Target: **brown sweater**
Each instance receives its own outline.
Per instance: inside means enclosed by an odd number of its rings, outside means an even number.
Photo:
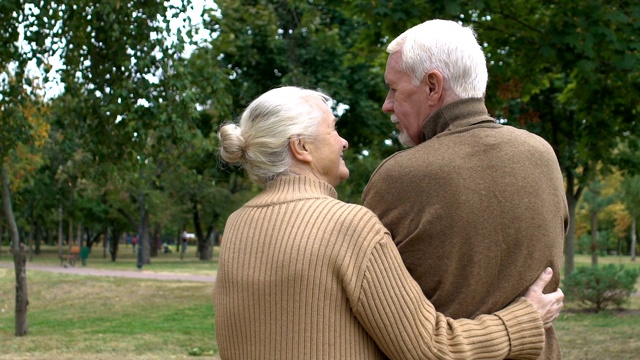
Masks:
[[[488,115],[482,99],[466,99],[445,106],[427,119],[424,129],[425,143],[397,153],[384,161],[373,174],[363,194],[363,204],[375,213],[390,232],[409,271],[438,310],[454,318],[472,317],[501,309],[523,294],[546,266],[553,267],[554,275],[546,290],[555,290],[558,286],[568,214],[562,175],[553,150],[545,140],[526,131],[497,124]],[[551,328],[547,333],[544,359],[557,359],[561,357],[555,332]]]
[[[511,357],[535,360],[542,350],[544,337],[540,318],[529,302],[522,298],[509,307],[492,315],[479,316],[475,321],[449,319],[437,313],[405,268],[388,232],[373,213],[361,206],[345,203],[336,199],[336,192],[329,184],[303,176],[286,176],[277,179],[260,194],[230,216],[225,227],[225,238],[221,248],[219,266],[213,296],[215,308],[217,341],[221,359],[383,359],[385,355],[395,359],[482,359]]]

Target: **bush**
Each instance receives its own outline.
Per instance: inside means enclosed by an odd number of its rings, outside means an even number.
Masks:
[[[603,310],[612,305],[619,309],[629,301],[630,296],[635,290],[635,284],[640,274],[639,269],[626,269],[621,265],[608,264],[608,265],[596,267],[590,266],[579,267],[563,282],[563,290],[568,301],[575,302],[582,306],[597,311]]]

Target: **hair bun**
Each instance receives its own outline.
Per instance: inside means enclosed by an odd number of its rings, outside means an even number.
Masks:
[[[218,133],[218,137],[220,140],[220,157],[226,162],[230,164],[236,164],[241,163],[245,160],[246,146],[246,142],[242,135],[242,129],[235,124],[226,124],[221,127]]]

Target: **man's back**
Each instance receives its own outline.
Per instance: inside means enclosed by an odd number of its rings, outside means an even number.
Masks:
[[[372,176],[363,196],[364,205],[374,211],[390,231],[408,269],[438,310],[453,318],[472,317],[501,309],[523,294],[546,265],[553,268],[555,276],[546,289],[555,290],[558,286],[564,239],[568,216],[562,176],[555,155],[546,141],[530,133],[507,126],[497,125],[489,121],[452,127],[418,146],[398,153],[383,162]],[[552,330],[548,335],[549,345],[547,358],[560,358],[556,340]]]

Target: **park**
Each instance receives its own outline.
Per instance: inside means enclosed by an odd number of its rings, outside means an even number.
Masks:
[[[77,359],[123,359],[127,360],[160,359],[219,359],[215,339],[214,307],[210,297],[217,267],[216,259],[219,248],[215,247],[213,261],[203,262],[195,257],[195,248],[182,261],[176,253],[160,255],[145,272],[151,273],[193,275],[209,278],[209,282],[177,280],[160,280],[105,276],[82,275],[83,267],[78,265],[78,273],[53,273],[28,269],[30,303],[28,336],[14,337],[13,295],[14,273],[12,268],[0,267],[0,343],[4,344],[0,359],[66,360]],[[569,360],[588,359],[624,360],[634,358],[640,351],[640,342],[637,337],[637,325],[640,321],[640,296],[637,292],[623,310],[612,309],[597,313],[580,308],[575,303],[567,302],[562,315],[555,322],[564,358]],[[135,267],[136,257],[127,250],[115,264],[98,253],[90,255],[85,270],[139,272]],[[34,258],[33,264],[60,267],[56,247],[48,247],[40,257]],[[608,256],[601,259],[603,263],[623,264],[640,268],[640,263],[631,264],[627,257]],[[589,256],[577,256],[576,262],[579,266],[590,264]],[[0,263],[9,263],[10,258],[3,253]]]
[[[503,125],[524,129],[543,138],[552,148],[561,169],[569,219],[564,245],[561,287],[576,289],[556,324],[564,359],[626,359],[640,357],[637,325],[640,321],[637,226],[640,209],[640,39],[640,2],[598,0],[557,2],[483,0],[429,1],[277,1],[273,0],[161,1],[56,1],[18,0],[0,5],[0,161],[2,196],[0,221],[0,359],[142,359],[189,358],[218,359],[212,295],[225,223],[230,214],[262,190],[239,169],[220,162],[218,128],[236,119],[255,97],[284,84],[319,89],[333,96],[332,109],[339,122],[340,133],[350,144],[343,157],[351,176],[336,188],[340,200],[361,205],[363,191],[376,167],[388,156],[404,149],[389,115],[380,110],[387,91],[384,78],[387,43],[409,27],[434,18],[454,20],[474,28],[486,57],[489,77],[484,101],[491,116]],[[585,302],[588,279],[605,274],[608,280],[622,276],[626,282],[599,291],[606,296],[622,294],[613,301]],[[117,271],[145,274],[147,278],[119,276]],[[180,247],[182,233],[189,233],[188,247]],[[45,272],[37,266],[59,269]]]

